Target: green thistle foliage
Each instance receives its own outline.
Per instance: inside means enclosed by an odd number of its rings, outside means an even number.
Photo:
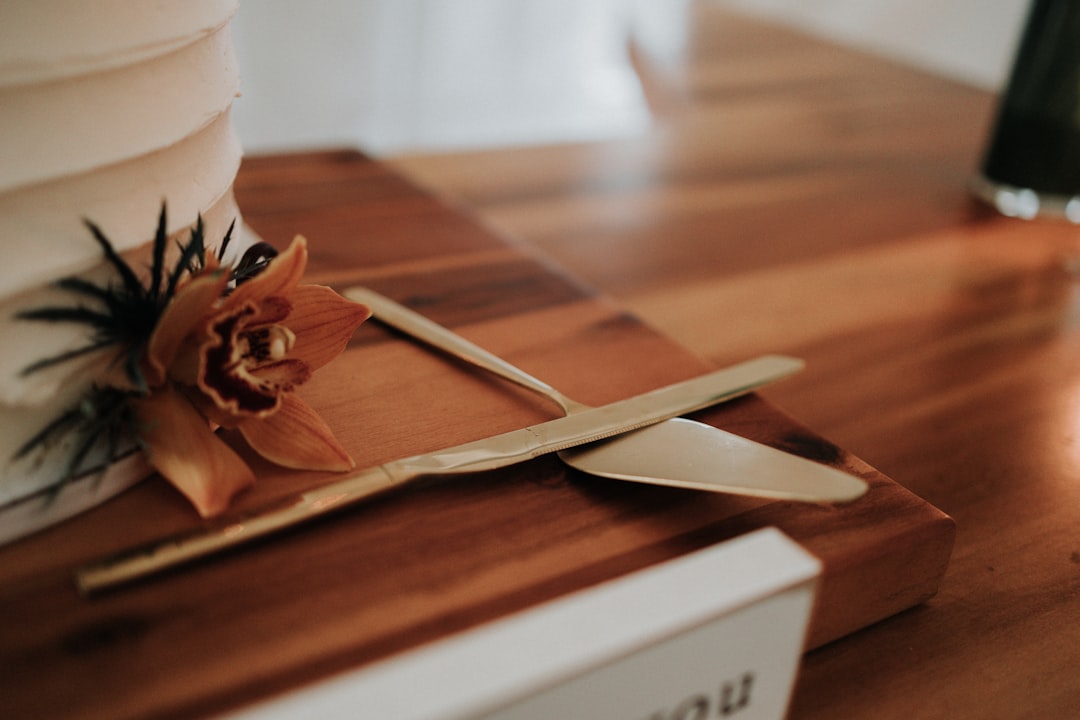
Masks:
[[[106,464],[116,459],[133,442],[138,442],[137,421],[129,403],[131,393],[108,387],[94,387],[82,401],[58,416],[19,448],[14,455],[15,460],[21,459],[38,447],[42,447],[61,437],[70,436],[74,438],[72,450],[61,472],[60,481],[52,486],[53,493],[58,492],[63,483],[85,472],[103,469],[103,466],[88,466],[87,461],[93,449],[103,443],[104,456]]]
[[[169,273],[165,266],[165,253],[168,240],[166,207],[163,203],[153,244],[149,283],[145,284],[117,251],[99,227],[87,219],[85,223],[101,249],[105,259],[115,272],[117,280],[102,287],[76,277],[62,278],[55,286],[97,305],[89,308],[85,305],[44,307],[21,312],[16,316],[21,319],[56,323],[65,322],[86,325],[91,330],[90,341],[79,348],[37,361],[22,370],[24,376],[108,347],[120,347],[124,370],[133,386],[143,393],[149,392],[138,362],[165,308],[174,296],[177,285],[185,274],[199,271],[205,267],[206,247],[201,216],[191,232],[189,243],[179,245],[180,259]],[[223,252],[229,241],[232,230],[231,225],[221,247]]]
[[[119,254],[100,228],[89,220],[84,221],[115,277],[103,287],[74,276],[56,281],[55,286],[78,299],[77,304],[68,306],[48,306],[19,312],[16,317],[22,320],[83,325],[90,331],[88,342],[76,349],[41,359],[22,369],[21,374],[25,376],[107,348],[117,347],[117,359],[135,391],[96,386],[74,407],[62,413],[16,451],[16,460],[62,437],[74,437],[73,448],[61,477],[61,483],[89,470],[84,465],[94,448],[104,445],[106,464],[116,458],[123,445],[139,441],[138,427],[129,400],[150,391],[140,366],[146,347],[163,313],[185,276],[198,273],[206,267],[205,233],[201,215],[192,230],[188,242],[178,244],[179,258],[171,270],[164,265],[168,242],[166,206],[163,202],[152,247],[152,258],[147,281],[141,280],[136,272]],[[231,224],[219,247],[217,258],[222,259],[234,230]]]

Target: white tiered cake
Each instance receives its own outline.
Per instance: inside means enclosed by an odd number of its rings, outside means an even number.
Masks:
[[[148,474],[140,456],[136,454],[102,472],[87,472],[61,483],[71,440],[48,442],[17,459],[19,449],[82,396],[94,380],[85,370],[92,356],[27,373],[26,369],[43,357],[53,357],[87,344],[87,330],[77,324],[29,322],[17,315],[25,309],[72,302],[71,296],[52,286],[57,279],[74,275],[96,281],[109,276],[102,252],[84,221],[96,224],[135,269],[146,268],[162,202],[167,202],[168,234],[180,240],[202,216],[208,242],[217,242],[240,216],[231,191],[242,153],[228,113],[240,86],[229,26],[238,0],[175,0],[171,2],[52,0],[15,0],[4,5],[0,28],[0,329],[6,339],[0,358],[0,542],[25,534],[104,500]]]

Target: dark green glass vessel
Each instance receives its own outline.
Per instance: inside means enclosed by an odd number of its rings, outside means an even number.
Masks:
[[[1009,80],[1002,98],[979,178],[975,181],[975,192],[1006,214],[1020,217],[1061,216],[1080,224],[1080,0],[1035,0],[1031,8]]]

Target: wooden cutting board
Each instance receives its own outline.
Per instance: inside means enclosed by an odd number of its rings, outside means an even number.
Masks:
[[[719,427],[857,473],[872,484],[866,497],[845,506],[815,506],[654,487],[584,476],[549,456],[501,471],[427,480],[281,536],[88,600],[77,595],[70,574],[77,564],[200,522],[178,494],[155,477],[100,507],[0,550],[0,717],[109,718],[204,715],[287,690],[343,669],[360,665],[764,526],[777,526],[821,559],[825,568],[807,645],[813,648],[929,599],[941,583],[955,534],[952,520],[874,469],[804,427],[758,396],[749,396],[695,416]],[[704,362],[575,281],[527,248],[490,232],[467,215],[353,151],[248,158],[236,185],[246,221],[269,242],[283,248],[297,232],[308,236],[312,251],[307,280],[337,287],[366,284],[445,324],[582,401],[598,405],[710,370]],[[328,419],[360,467],[443,447],[559,416],[548,402],[445,358],[369,322],[358,332],[348,351],[304,387],[303,395]],[[256,488],[237,500],[237,510],[327,480],[327,475],[281,471],[251,457],[260,479]]]

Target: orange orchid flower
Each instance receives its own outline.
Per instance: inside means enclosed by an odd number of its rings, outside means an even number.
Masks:
[[[325,422],[293,391],[317,370],[342,352],[355,330],[371,313],[366,306],[347,300],[328,287],[298,284],[307,264],[307,240],[298,236],[285,251],[271,260],[263,272],[227,291],[228,275],[213,263],[178,290],[165,310],[148,343],[142,369],[152,392],[134,402],[150,463],[192,502],[203,517],[217,514],[227,507],[233,495],[254,482],[254,475],[238,455],[212,430],[214,426],[237,429],[251,448],[274,463],[294,469],[344,471],[355,465]]]

